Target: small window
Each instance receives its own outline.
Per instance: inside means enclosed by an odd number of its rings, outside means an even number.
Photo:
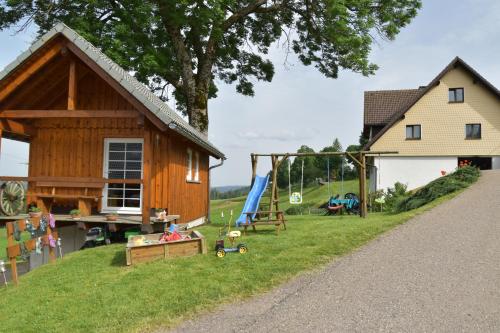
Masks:
[[[407,125],[406,128],[406,139],[409,140],[417,140],[421,139],[421,125]]]
[[[199,153],[197,152],[195,152],[195,157],[194,174],[194,181],[200,181],[199,174]]]
[[[192,167],[193,157],[193,152],[191,149],[187,149],[186,164],[186,180],[188,181],[192,181],[193,173]]]
[[[466,139],[481,139],[481,124],[466,124]]]
[[[464,88],[450,88],[449,91],[449,102],[452,103],[459,103],[464,102]]]

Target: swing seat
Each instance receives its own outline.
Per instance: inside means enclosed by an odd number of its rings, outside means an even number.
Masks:
[[[301,204],[302,202],[302,195],[298,192],[293,192],[289,198],[290,205],[291,204]]]

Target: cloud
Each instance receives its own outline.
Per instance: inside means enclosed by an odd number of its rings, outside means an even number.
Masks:
[[[280,141],[282,142],[295,141],[308,140],[314,138],[318,131],[312,128],[307,128],[305,129],[296,129],[298,130],[287,129],[275,130],[271,129],[267,131],[245,131],[236,135],[241,139],[252,140]]]

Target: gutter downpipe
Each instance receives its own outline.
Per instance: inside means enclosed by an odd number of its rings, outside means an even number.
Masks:
[[[222,166],[224,163],[225,158],[224,157],[222,157],[220,163],[217,164],[209,167],[208,174],[208,184],[209,182],[208,191],[208,209],[207,224],[211,224],[211,207],[210,203],[211,185],[211,178],[210,173],[211,175],[211,170]]]

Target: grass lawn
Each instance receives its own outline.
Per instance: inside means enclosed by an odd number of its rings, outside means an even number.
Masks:
[[[162,326],[172,326],[203,311],[213,309],[221,304],[250,296],[267,290],[304,271],[320,267],[336,257],[346,254],[385,231],[438,204],[455,194],[451,194],[416,210],[395,215],[380,213],[371,214],[365,220],[355,216],[326,217],[322,216],[289,216],[288,230],[275,237],[274,228],[263,227],[257,234],[251,232],[244,239],[250,249],[246,255],[229,254],[223,259],[216,258],[212,250],[220,224],[205,226],[198,229],[208,238],[209,255],[157,261],[126,268],[124,244],[118,244],[71,253],[56,263],[43,266],[21,277],[19,287],[0,288],[0,331],[7,332],[86,332],[90,331],[107,332],[143,331]],[[214,214],[225,208],[239,206],[239,202],[215,202]]]

